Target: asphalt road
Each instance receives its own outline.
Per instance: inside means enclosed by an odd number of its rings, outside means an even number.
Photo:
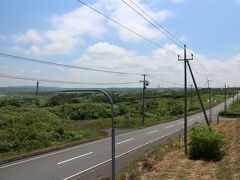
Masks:
[[[10,163],[6,164],[0,166],[0,180],[59,180],[66,180],[89,171],[98,166],[100,166],[105,163],[111,161],[111,138],[106,138],[104,139],[84,144],[45,154],[24,159]],[[161,124],[146,128],[137,130],[131,132],[116,136],[116,157],[119,157],[125,153],[133,151],[137,149],[158,139],[164,138],[169,135],[183,128],[183,118],[178,120]],[[188,124],[189,126],[197,122],[201,122],[205,121],[202,113],[201,113],[188,117]],[[212,113],[214,118],[219,111],[223,109],[224,105],[223,103],[214,107]],[[227,101],[228,106],[232,102],[232,98]]]

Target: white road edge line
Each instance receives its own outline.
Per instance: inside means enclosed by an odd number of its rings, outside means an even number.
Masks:
[[[91,154],[94,152],[91,152],[84,154],[76,157],[65,160],[57,163],[59,165],[73,160],[86,156]]]
[[[155,133],[159,131],[160,130],[156,130],[146,133],[147,135]]]
[[[131,138],[117,143],[115,144],[118,145],[119,145],[127,142],[135,139],[136,138]]]
[[[175,125],[170,125],[165,128],[168,128],[173,127]]]
[[[168,133],[164,135],[153,140],[143,144],[134,148],[130,150],[115,157],[116,158],[118,158],[133,151],[135,151],[135,150],[147,145],[153,143],[153,142],[158,140],[171,134]],[[63,179],[63,180],[67,180],[72,178],[83,173],[95,168],[111,161],[111,159],[109,159],[105,161],[95,165],[91,167],[77,173]],[[179,129],[175,131],[174,132],[180,131],[179,130]]]

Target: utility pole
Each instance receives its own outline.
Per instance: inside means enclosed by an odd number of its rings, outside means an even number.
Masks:
[[[211,94],[210,86],[209,85],[212,80],[207,79],[207,82],[206,82],[208,85],[208,94],[209,108],[209,121],[211,124],[212,120],[212,107]]]
[[[237,102],[239,98],[238,88],[237,89]]]
[[[144,74],[141,76],[143,76],[143,80],[139,82],[142,82],[143,84],[142,100],[142,126],[144,126],[145,114],[145,96],[146,86],[149,86],[149,82],[147,81],[146,80],[146,76],[148,75]]]
[[[191,83],[190,88],[191,86],[191,92],[190,90],[191,94],[191,98],[190,105],[190,111],[192,108],[193,98],[192,89],[193,85]]]
[[[39,103],[38,95],[39,91],[39,81],[37,81],[36,89],[35,96],[35,103],[38,107]]]
[[[235,109],[235,98],[234,100],[235,92],[235,88],[233,86],[233,112]]]
[[[178,61],[184,61],[184,139],[185,155],[189,154],[188,153],[187,144],[187,63],[189,60],[193,60],[193,58],[189,59],[187,59],[186,46],[185,44],[184,46],[184,59],[180,59],[180,55],[178,55]]]
[[[226,84],[225,82],[225,87],[224,94],[225,98],[224,99],[224,112],[228,111],[227,110],[227,89]]]
[[[39,81],[37,81],[36,89],[35,96],[36,100],[38,98],[39,86]]]

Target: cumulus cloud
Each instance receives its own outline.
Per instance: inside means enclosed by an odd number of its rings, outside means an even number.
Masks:
[[[152,85],[153,87],[160,83],[162,85],[168,85],[164,82],[153,80],[159,78],[174,82],[182,82],[182,74],[183,68],[181,63],[177,61],[177,56],[168,51],[173,51],[176,53],[182,53],[175,45],[166,44],[164,49],[158,49],[154,50],[150,56],[141,56],[136,52],[132,51],[128,51],[121,47],[105,42],[101,42],[91,46],[87,49],[86,53],[76,60],[74,62],[75,65],[89,67],[119,71],[135,73],[142,73],[151,74],[154,79],[152,79]],[[119,75],[115,75],[103,74],[98,75],[95,73],[89,73],[85,76],[82,72],[74,71],[74,76],[77,77],[92,79],[99,81],[103,80],[112,82],[127,81],[139,81],[142,76],[127,76],[123,75],[119,77]]]
[[[121,23],[133,30],[148,38],[163,38],[163,35],[157,30],[152,27],[149,24],[133,11],[127,7],[127,5],[120,1],[111,0],[107,0],[109,1],[106,1],[109,6],[108,7],[109,14],[111,14],[111,17]],[[159,22],[161,22],[174,15],[173,14],[170,10],[168,10],[154,11],[151,7],[146,4],[144,4],[137,0],[135,3],[138,7],[139,6],[152,17],[158,21]],[[118,32],[118,36],[121,40],[130,41],[134,40],[138,40],[142,39],[139,36],[135,35],[124,28],[117,25],[111,22],[109,22],[110,26],[114,27]],[[127,1],[128,3],[134,7],[134,5]],[[104,5],[102,2],[100,3]]]
[[[178,85],[183,83],[183,64],[177,60],[177,57],[174,53],[182,55],[184,50],[178,48],[172,44],[166,44],[163,49],[161,48],[153,50],[150,56],[140,56],[137,52],[129,51],[121,47],[105,42],[101,42],[94,45],[90,46],[84,54],[73,62],[76,65],[87,67],[93,67],[103,69],[122,71],[136,73],[136,72],[150,74],[148,77],[153,87],[159,86],[173,86],[174,83]],[[206,76],[207,75],[209,79],[213,79],[212,86],[222,86],[225,82],[229,83],[238,82],[238,74],[240,71],[240,54],[234,56],[234,57],[221,61],[213,59],[209,59],[199,54],[195,54],[196,59],[190,62],[194,73],[200,86],[205,86]],[[92,73],[73,71],[74,77],[84,78],[99,81],[118,82],[122,80],[125,81],[138,80],[142,77],[122,76],[121,77],[107,74]],[[189,74],[188,82],[192,84],[192,81]],[[188,52],[192,53],[192,50],[188,48]]]
[[[100,39],[107,33],[116,36],[115,32],[120,39],[126,41],[138,41],[142,39],[123,28],[115,24],[84,6],[83,6],[61,15],[55,15],[49,19],[52,27],[48,30],[41,32],[35,29],[28,29],[25,33],[12,35],[13,40],[17,43],[12,49],[16,49],[25,53],[43,55],[68,54],[78,45],[84,42],[83,38],[87,37]],[[162,34],[152,27],[145,21],[126,6],[123,2],[116,0],[96,0],[96,2],[90,5],[128,27],[148,38],[163,38]],[[172,11],[166,10],[154,11],[151,7],[137,0],[135,3],[142,7],[147,12],[153,17],[160,22],[165,20],[173,15]],[[20,43],[27,43],[27,42],[31,44],[27,48]]]
[[[26,33],[18,35],[12,35],[13,40],[17,42],[31,42],[35,43],[42,42],[44,41],[44,37],[38,32],[39,31],[34,29],[30,29],[26,31]]]
[[[148,56],[144,56],[134,51],[128,50],[122,47],[106,42],[99,42],[88,47],[84,53],[78,58],[72,62],[72,65],[106,70],[127,72],[143,74],[142,73],[148,74],[147,78],[150,82],[150,87],[155,88],[159,86],[162,87],[183,87],[183,64],[178,59],[176,54],[180,54],[183,58],[183,50],[172,44],[167,44],[162,48],[155,49]],[[116,87],[141,87],[141,83],[138,81],[142,79],[142,75],[134,75],[112,74],[100,72],[62,68],[50,66],[35,64],[27,65],[22,68],[23,72],[17,72],[20,70],[13,70],[15,63],[11,65],[7,65],[7,69],[1,72],[13,72],[17,75],[22,75],[42,78],[62,80],[66,81],[85,82],[91,83],[96,82],[114,83],[129,82],[136,82],[136,84],[119,85]],[[206,87],[206,74],[209,79],[213,80],[211,83],[212,87],[223,87],[225,81],[228,85],[228,86],[239,85],[240,59],[240,54],[237,54],[230,58],[224,60],[210,59],[200,54],[194,54],[194,60],[190,62],[192,68],[199,87]],[[94,86],[80,85],[77,87],[115,87],[115,85],[109,86]],[[191,78],[188,72],[188,84],[192,84]],[[28,67],[40,71],[31,72]],[[188,49],[189,55],[193,50]],[[54,86],[54,84],[47,84],[50,86]],[[60,86],[65,86],[64,84],[60,84]]]

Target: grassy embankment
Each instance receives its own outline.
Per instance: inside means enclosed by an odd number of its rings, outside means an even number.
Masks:
[[[228,121],[221,122],[220,125],[214,125],[215,129],[221,132],[223,132],[227,139],[229,144],[229,147],[226,154],[222,159],[218,161],[192,160],[188,158],[184,155],[183,146],[179,150],[179,145],[177,140],[171,141],[165,145],[161,145],[152,152],[145,153],[145,155],[139,160],[135,162],[117,174],[117,180],[125,180],[123,179],[131,180],[135,180],[139,179],[144,180],[158,180],[177,179],[181,180],[186,179],[192,180],[193,179],[199,180],[200,179],[216,179],[236,180],[240,179],[240,120],[234,121]]]

